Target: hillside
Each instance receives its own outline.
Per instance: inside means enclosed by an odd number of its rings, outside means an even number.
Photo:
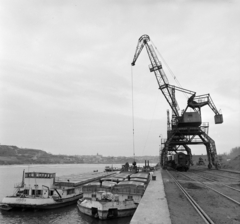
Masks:
[[[0,165],[26,164],[62,164],[85,163],[94,164],[98,163],[103,164],[125,164],[126,162],[133,163],[133,157],[105,157],[101,155],[77,155],[73,156],[63,155],[54,155],[46,152],[42,150],[35,149],[19,148],[16,146],[0,145]],[[145,160],[147,160],[151,163],[159,163],[159,156],[143,156],[141,157],[135,157],[137,163],[144,163]]]
[[[231,169],[240,171],[240,155],[239,155],[234,158],[223,164],[222,168],[227,169]]]
[[[0,145],[0,165],[21,164],[36,164],[36,163],[40,164],[57,163],[61,163],[66,162],[70,159],[65,158],[65,156],[59,155],[53,155],[46,152],[42,150],[32,149],[23,148],[19,148],[16,146],[14,146]]]
[[[231,159],[227,159],[231,157],[229,155],[228,158],[224,155],[219,155],[219,160],[222,169],[229,169],[236,170],[240,171],[240,155],[238,155],[235,157]],[[193,155],[192,160],[193,158],[193,162],[194,166],[195,164],[196,166],[199,161],[200,156],[202,158],[205,165],[206,167],[208,164],[208,160],[207,155]]]

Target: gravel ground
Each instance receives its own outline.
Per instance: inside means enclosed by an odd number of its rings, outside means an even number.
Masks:
[[[169,208],[170,215],[172,223],[173,224],[180,224],[193,223],[200,224],[204,223],[200,216],[199,215],[192,206],[185,196],[178,188],[175,183],[171,180],[169,176],[166,172],[162,171],[162,175],[164,186]]]
[[[240,224],[240,206],[235,204],[219,195],[211,190],[207,189],[202,185],[194,182],[190,180],[185,177],[181,177],[181,173],[174,172],[173,175],[178,179],[182,179],[181,184],[194,199],[202,208],[208,215],[216,224],[221,224],[225,223],[230,224]],[[171,179],[167,173],[163,169],[162,175],[167,199],[171,218],[173,224],[190,223],[204,223],[201,218],[176,185]],[[239,202],[240,200],[240,196],[239,192],[236,192],[237,198],[239,194]],[[191,173],[189,170],[186,174]]]

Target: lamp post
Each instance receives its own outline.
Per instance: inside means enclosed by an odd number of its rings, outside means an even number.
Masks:
[[[112,158],[112,172],[113,170],[113,156]]]
[[[161,141],[162,135],[160,133],[159,137],[160,139],[159,152],[159,167],[161,163]]]

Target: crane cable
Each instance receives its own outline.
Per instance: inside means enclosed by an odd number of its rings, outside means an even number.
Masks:
[[[142,153],[143,154],[144,154],[145,148],[146,148],[149,136],[152,126],[153,120],[155,118],[155,114],[157,103],[159,98],[157,94],[156,96],[155,103],[155,105],[152,116],[151,121],[149,126],[147,135],[144,146]]]
[[[177,84],[177,86],[181,87],[182,88],[183,88],[178,80],[168,65],[160,53],[157,48],[151,40],[151,42],[152,44],[161,58],[164,63],[172,76],[174,80]],[[187,94],[185,93],[183,93],[187,100],[189,98]]]
[[[132,89],[132,121],[133,135],[133,150],[134,162],[135,160],[135,145],[134,130],[134,105],[133,90],[133,66],[131,66],[131,75]]]
[[[132,119],[133,135],[133,148],[134,162],[135,160],[135,143],[134,126],[134,105],[133,88],[133,68],[131,65],[131,73],[132,87],[131,85],[132,89]],[[155,105],[154,110],[152,116],[151,123],[150,121],[150,126],[149,126],[147,135],[143,149],[143,152],[141,153],[144,153],[148,140],[150,132],[150,130],[152,126],[152,122],[155,116],[156,107],[158,99],[158,95],[156,95]]]

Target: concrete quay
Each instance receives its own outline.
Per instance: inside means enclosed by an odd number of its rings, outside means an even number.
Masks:
[[[156,180],[151,180],[145,192],[137,209],[134,214],[133,218],[131,220],[130,224],[143,224],[141,223],[148,224],[171,224],[170,214],[169,212],[168,205],[165,193],[164,188],[161,172],[161,170],[157,170],[152,174],[156,176]]]

